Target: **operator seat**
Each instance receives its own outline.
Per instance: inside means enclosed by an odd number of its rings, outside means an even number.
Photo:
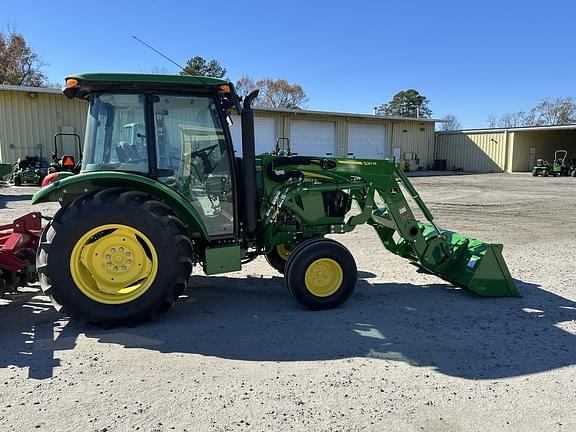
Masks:
[[[116,146],[116,151],[118,158],[120,162],[129,162],[136,163],[145,162],[147,159],[147,155],[140,155],[136,147],[124,141],[120,141]]]

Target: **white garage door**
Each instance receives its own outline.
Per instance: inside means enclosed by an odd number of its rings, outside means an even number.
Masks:
[[[353,153],[354,158],[375,159],[386,159],[388,154],[386,139],[386,127],[382,125],[374,125],[355,123],[349,123],[348,128],[348,153]]]
[[[336,124],[333,122],[319,121],[295,120],[290,122],[290,142],[292,151],[300,155],[321,156],[331,155],[336,157]]]
[[[276,140],[276,122],[274,118],[256,117],[254,122],[255,126],[255,136],[256,154],[274,151]],[[236,156],[242,156],[242,142],[241,121],[240,116],[234,115],[232,118],[233,124],[230,128],[233,144],[236,152]]]

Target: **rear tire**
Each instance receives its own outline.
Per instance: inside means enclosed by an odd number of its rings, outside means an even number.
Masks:
[[[71,205],[61,208],[43,231],[37,255],[37,269],[42,290],[51,298],[57,309],[61,309],[75,319],[105,326],[128,325],[153,318],[171,308],[175,301],[183,292],[192,269],[192,246],[182,222],[176,218],[169,207],[142,192],[121,190],[114,188],[80,196]]]
[[[542,176],[544,177],[548,177],[549,175],[549,174],[548,170],[543,170],[542,172]]]
[[[346,247],[337,242],[330,239],[315,239],[303,243],[296,248],[289,257],[285,270],[285,283],[292,297],[303,306],[311,310],[322,310],[338,307],[348,299],[354,290],[357,282],[357,268],[353,257]]]
[[[288,259],[292,251],[282,244],[278,245],[275,245],[271,251],[267,254],[265,256],[266,259],[271,266],[280,273],[283,274],[285,273],[285,267]]]
[[[22,180],[20,176],[18,175],[17,174],[14,178],[14,186],[21,186],[22,184]]]

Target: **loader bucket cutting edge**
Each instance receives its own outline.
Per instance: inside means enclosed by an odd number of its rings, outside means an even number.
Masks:
[[[442,233],[449,241],[452,252],[467,241],[467,247],[456,260],[454,264],[445,268],[440,265],[427,269],[440,277],[456,285],[467,289],[479,295],[489,297],[507,296],[520,297],[519,293],[513,282],[510,272],[502,255],[503,246],[499,244],[489,244],[476,239],[467,237],[459,233],[443,230]],[[431,225],[422,224],[423,232],[425,237],[431,236],[435,231]]]

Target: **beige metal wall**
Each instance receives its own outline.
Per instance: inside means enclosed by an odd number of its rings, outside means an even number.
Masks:
[[[503,172],[506,168],[506,132],[501,131],[499,132],[488,132],[466,133],[462,132],[446,133],[440,133],[436,134],[436,159],[443,159],[447,161],[447,169],[461,168],[466,171],[481,172]]]
[[[84,140],[87,107],[87,103],[77,100],[70,100],[60,94],[54,93],[32,93],[36,97],[31,97],[31,93],[22,91],[1,90],[0,95],[0,163],[11,163],[16,161],[18,157],[40,155],[39,145],[42,146],[42,153],[48,160],[53,142],[54,134],[62,132],[62,128],[68,126]]]
[[[389,157],[391,159],[395,148],[400,148],[401,158],[403,161],[405,153],[410,152],[415,153],[415,161],[411,163],[410,170],[415,170],[419,168],[426,169],[432,166],[434,157],[434,123],[422,122],[415,120],[413,121],[407,121],[393,122],[391,126],[392,133],[389,134],[389,146],[390,152]]]

